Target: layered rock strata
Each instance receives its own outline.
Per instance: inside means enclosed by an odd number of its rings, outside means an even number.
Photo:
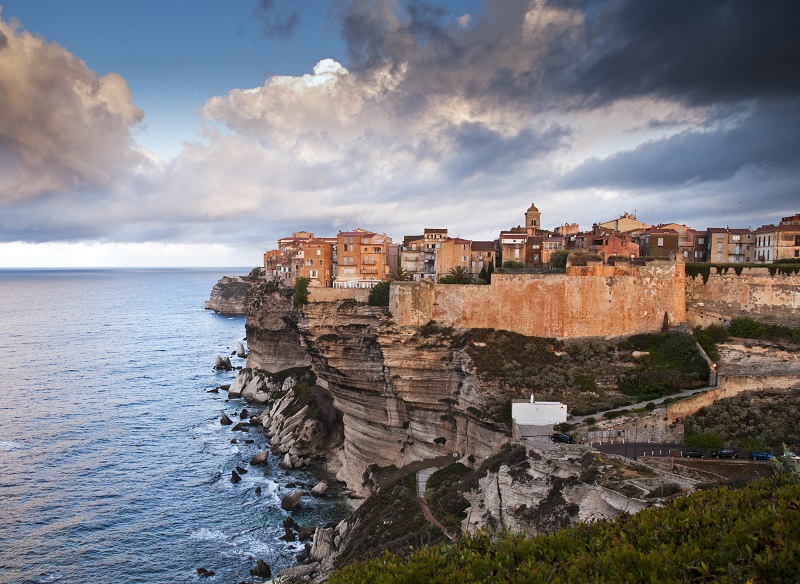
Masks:
[[[249,288],[256,282],[255,278],[248,276],[224,276],[215,285],[212,289],[209,300],[205,302],[205,308],[221,314],[232,315],[246,315],[247,296]]]

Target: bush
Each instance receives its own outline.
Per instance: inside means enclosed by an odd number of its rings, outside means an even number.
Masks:
[[[567,259],[569,255],[569,251],[565,250],[559,250],[552,253],[550,257],[550,267],[558,269],[566,269]]]
[[[368,306],[382,306],[389,307],[390,291],[390,282],[380,282],[373,287],[370,291],[368,301]]]
[[[516,268],[523,268],[525,267],[524,263],[518,261],[512,260],[507,260],[502,263],[502,268],[506,269],[511,268],[511,269]]]
[[[733,336],[738,337],[757,339],[763,338],[765,331],[764,325],[756,320],[745,317],[737,318],[732,320],[728,328],[729,333]]]

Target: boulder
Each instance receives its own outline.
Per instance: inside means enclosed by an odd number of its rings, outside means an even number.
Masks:
[[[280,467],[287,470],[292,469],[292,463],[290,455],[287,452],[283,459],[279,464]]]
[[[266,465],[268,460],[268,452],[262,451],[253,456],[250,461],[250,465],[257,466]]]
[[[235,352],[236,356],[243,359],[247,356],[243,345],[241,342],[237,342],[237,347]]]
[[[302,495],[302,490],[298,489],[295,489],[282,498],[281,503],[281,508],[285,510],[293,510],[299,508]]]
[[[261,486],[257,486],[254,492],[255,492],[256,495],[260,495],[262,492],[262,488]]]
[[[321,481],[314,486],[310,491],[313,496],[319,497],[324,495],[327,491],[329,487],[325,481]]]
[[[237,466],[235,469],[240,475],[245,474],[249,471],[247,469],[240,466]]]
[[[232,431],[236,431],[249,432],[249,423],[245,422],[239,422],[230,430]]]
[[[235,484],[240,482],[242,480],[240,475],[235,471],[237,470],[232,470],[231,473],[231,477],[230,481]]]
[[[245,407],[239,414],[239,416],[240,420],[244,420],[248,418],[249,414],[246,408]]]
[[[202,567],[198,568],[197,568],[196,572],[199,577],[210,577],[215,575],[214,571],[207,570],[206,568]]]
[[[218,371],[232,371],[233,367],[229,357],[224,357],[217,355],[215,362],[214,369]]]
[[[250,574],[253,576],[265,579],[268,579],[272,577],[272,573],[270,567],[264,560],[258,559],[256,563],[256,567],[250,569]]]
[[[220,419],[220,424],[223,425],[230,425],[233,423],[231,419],[223,412]]]

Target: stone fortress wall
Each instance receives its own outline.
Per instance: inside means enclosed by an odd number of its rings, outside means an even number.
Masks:
[[[527,335],[560,338],[627,335],[661,330],[666,312],[670,327],[685,321],[692,326],[718,324],[740,316],[748,316],[765,322],[800,327],[800,274],[770,274],[769,268],[744,268],[739,276],[731,268],[727,274],[717,274],[714,268],[706,284],[701,276],[687,278],[683,262],[651,262],[644,266],[570,266],[565,274],[525,274],[495,273],[489,286],[438,284],[427,282],[393,282],[391,288],[389,309],[398,325],[421,326],[432,320],[442,325],[458,328],[490,328],[507,330]]]
[[[717,273],[713,267],[707,282],[700,276],[686,278],[686,314],[689,324],[693,326],[701,325],[722,324],[738,317],[748,317],[767,323],[796,327],[800,326],[800,274],[770,274],[769,268],[744,268],[738,276],[732,267],[725,273]]]
[[[441,325],[459,328],[489,328],[512,331],[530,336],[572,338],[627,335],[661,330],[666,316],[670,326],[685,321],[685,273],[683,262],[654,262],[645,266],[570,266],[565,274],[523,274],[495,273],[489,286],[435,284],[428,282],[396,282],[391,285],[390,310],[396,323],[402,326],[421,326],[432,320]]]

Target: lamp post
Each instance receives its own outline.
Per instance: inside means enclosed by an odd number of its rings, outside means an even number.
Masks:
[[[717,365],[716,363],[712,363],[711,367],[713,375],[714,381],[713,379],[713,384],[715,387],[718,386],[718,374]]]

